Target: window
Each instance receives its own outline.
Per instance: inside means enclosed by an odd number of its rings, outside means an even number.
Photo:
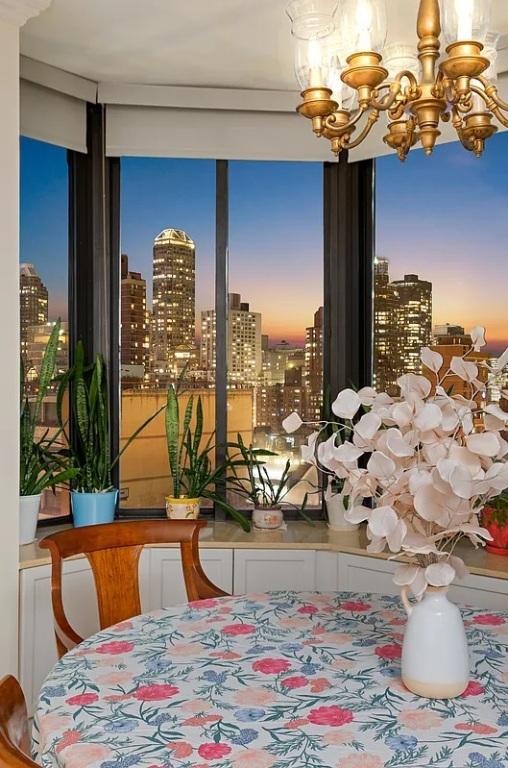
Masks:
[[[482,160],[478,160],[456,143],[439,146],[431,158],[426,158],[422,151],[413,151],[403,166],[395,156],[378,159],[377,164],[377,255],[374,266],[374,379],[378,389],[397,394],[396,378],[405,372],[422,373],[419,355],[421,346],[433,346],[443,355],[446,368],[454,355],[461,355],[470,345],[469,329],[482,324],[487,328],[488,347],[475,355],[477,359],[495,359],[508,345],[508,315],[506,311],[506,287],[508,283],[508,266],[504,237],[507,205],[505,170],[508,160],[508,135],[501,134],[490,141]],[[501,388],[508,386],[507,380],[497,382],[487,397],[499,400]],[[458,381],[450,381],[456,393],[461,394]]]
[[[282,428],[282,419],[295,409],[307,420],[320,418],[323,384],[323,282],[322,165],[307,163],[233,162],[229,164],[229,275],[227,329],[227,439],[234,442],[239,432],[247,444],[269,448],[279,455],[268,466],[275,480],[288,457],[292,459],[296,480],[301,479],[300,448],[310,430],[304,429],[289,437]],[[121,272],[121,444],[146,418],[165,403],[167,384],[176,382],[184,371],[183,388],[202,397],[205,416],[205,440],[214,432],[217,417],[215,386],[217,318],[215,303],[215,245],[216,205],[215,164],[212,160],[122,159],[121,194],[122,259]],[[123,510],[162,509],[170,484],[163,416],[159,416],[128,449],[121,462],[121,505]],[[299,487],[290,500],[301,503],[305,492]],[[316,493],[309,503],[321,505]]]
[[[60,343],[57,360],[57,370],[60,374],[68,365],[68,186],[67,154],[66,149],[21,137],[21,174],[20,191],[21,201],[20,224],[20,352],[24,361],[32,395],[36,396],[42,357],[54,323],[61,319]],[[69,515],[69,496],[65,489],[57,488],[55,493],[45,491],[41,507],[41,520]],[[43,403],[40,426],[41,431],[48,429],[52,432],[57,431],[56,404],[56,383]]]
[[[124,158],[121,167],[121,246],[121,444],[125,442],[141,423],[165,403],[167,386],[181,379],[184,401],[191,393],[202,398],[205,420],[203,444],[215,430],[215,376],[211,350],[214,344],[215,330],[213,322],[205,323],[203,319],[214,315],[215,277],[215,162],[207,160],[185,160]],[[136,439],[125,453],[120,466],[121,509],[162,509],[170,489],[164,418],[162,414]]]
[[[310,431],[305,427],[288,436],[282,427],[283,418],[296,410],[306,422],[321,418],[323,376],[323,166],[317,163],[235,161],[229,164],[230,245],[229,252],[228,353],[228,428],[231,432],[234,420],[246,441],[278,454],[267,460],[268,471],[275,480],[279,478],[287,459],[291,459],[294,480],[301,478],[308,468],[300,464],[300,447]],[[286,500],[299,504],[309,488],[297,483]],[[319,494],[311,494],[308,505],[320,505]]]

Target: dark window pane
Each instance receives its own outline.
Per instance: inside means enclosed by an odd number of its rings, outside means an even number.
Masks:
[[[495,360],[508,345],[508,315],[506,311],[506,288],[508,281],[508,264],[505,245],[506,193],[505,167],[508,162],[508,135],[501,134],[490,141],[480,161],[456,142],[439,146],[432,157],[426,158],[421,150],[413,151],[404,165],[394,155],[377,160],[377,244],[374,268],[374,381],[378,389],[397,394],[396,378],[406,372],[422,373],[420,350],[423,345],[436,348],[443,356],[447,370],[454,355],[460,356],[471,346],[470,329],[481,324],[487,328],[487,347],[471,356],[477,360]],[[500,390],[508,386],[506,374],[488,392],[488,399],[500,400]],[[468,394],[456,376],[445,379],[447,388],[453,386],[455,394]]]
[[[20,198],[20,332],[21,352],[27,372],[30,396],[36,397],[42,358],[55,321],[61,319],[61,330],[56,372],[62,373],[68,365],[68,228],[68,178],[66,149],[25,138],[21,138],[20,154],[21,164]],[[69,498],[67,489],[57,488],[55,492],[47,491],[42,496],[41,519],[69,515]],[[57,430],[55,382],[43,403],[39,428],[40,436],[48,429],[49,437]]]

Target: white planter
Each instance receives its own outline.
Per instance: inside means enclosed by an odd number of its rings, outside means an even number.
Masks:
[[[284,521],[283,513],[280,507],[268,508],[261,508],[254,507],[252,514],[252,522],[255,527],[259,529],[270,530],[277,529],[281,527]]]
[[[358,528],[359,525],[348,522],[345,517],[346,508],[341,494],[336,494],[326,498],[326,504],[328,519],[328,527],[332,530],[344,531],[345,530],[354,530]]]
[[[166,498],[166,513],[168,518],[176,520],[189,519],[196,519],[199,517],[200,509],[200,499],[182,498],[175,498],[168,496]]]
[[[20,545],[28,544],[32,542],[36,539],[36,531],[41,501],[41,493],[36,495],[24,496],[19,496],[19,541]]]
[[[407,598],[407,589],[403,588],[402,597],[408,616],[402,651],[402,679],[407,688],[415,694],[428,698],[454,698],[461,695],[469,683],[470,665],[467,641],[461,614],[457,606],[448,600],[446,588],[435,588],[429,587],[421,602],[411,605]]]

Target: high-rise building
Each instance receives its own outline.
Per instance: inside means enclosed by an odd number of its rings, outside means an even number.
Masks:
[[[121,257],[121,354],[122,380],[130,382],[143,379],[148,369],[149,359],[149,338],[148,319],[146,301],[146,282],[139,272],[129,271],[128,256],[124,254]]]
[[[244,384],[250,386],[258,383],[262,372],[262,351],[261,314],[251,311],[249,304],[241,301],[241,294],[228,294],[228,340],[227,357],[228,379],[230,383]],[[201,365],[204,370],[214,370],[216,363],[216,315],[215,310],[206,310],[201,312]]]
[[[390,394],[396,394],[396,383],[397,373],[395,368],[397,364],[397,329],[394,321],[396,298],[394,288],[390,282],[389,271],[389,259],[377,257],[374,263],[374,302],[373,311],[374,315],[373,356],[374,362],[373,385],[380,391],[386,391]]]
[[[321,419],[321,413],[323,397],[323,344],[324,322],[324,308],[320,307],[314,314],[314,324],[306,329],[306,336],[304,354],[303,382],[305,386],[305,405],[304,412],[306,421],[315,421]]]
[[[170,374],[174,373],[176,351],[191,350],[195,347],[195,244],[185,231],[174,229],[165,229],[155,238],[153,248],[153,304],[151,341],[152,345],[151,354],[153,368],[157,373]]]
[[[489,354],[481,351],[470,351],[472,346],[472,340],[470,335],[465,333],[462,326],[435,326],[433,342],[430,348],[443,356],[443,363],[438,375],[445,390],[451,394],[461,396],[470,399],[472,391],[471,385],[452,372],[450,368],[453,357],[462,357],[468,352],[467,360],[478,365],[478,380],[487,384],[489,370],[480,364],[489,360]],[[423,373],[431,382],[434,389],[437,381],[435,374],[424,366]],[[482,394],[475,397],[479,406],[482,400]],[[444,329],[445,333],[435,333]]]
[[[420,356],[421,348],[430,345],[432,340],[432,283],[419,279],[418,275],[412,274],[406,274],[404,279],[392,282],[395,297],[394,314],[396,338],[395,371],[397,376],[403,373],[414,373],[419,374],[423,371]]]
[[[20,328],[21,350],[22,354],[26,356],[26,345],[28,337],[28,328],[31,326],[37,326],[47,323],[48,319],[48,291],[37,272],[33,264],[23,263],[20,266]]]

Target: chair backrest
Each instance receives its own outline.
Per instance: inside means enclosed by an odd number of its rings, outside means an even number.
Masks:
[[[67,621],[62,598],[62,559],[84,554],[89,562],[93,573],[98,602],[100,628],[103,629],[141,613],[138,566],[141,552],[145,545],[176,543],[180,545],[183,574],[188,600],[195,600],[226,595],[206,577],[201,564],[199,554],[199,532],[207,523],[202,520],[150,520],[119,522],[69,529],[49,536],[40,541],[40,547],[50,549],[52,561],[52,602],[58,651],[60,656],[83,640]]]
[[[39,768],[35,762],[29,757],[30,751],[30,741],[26,702],[21,688],[17,680],[11,676],[6,676],[0,682],[0,768]]]

